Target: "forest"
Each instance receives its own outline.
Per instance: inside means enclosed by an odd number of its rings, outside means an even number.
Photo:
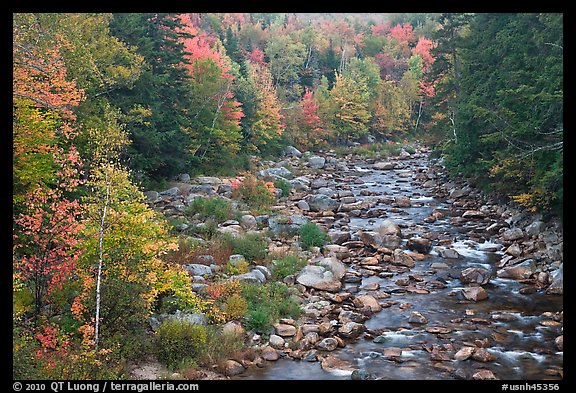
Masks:
[[[13,18],[13,378],[18,379],[125,379],[127,363],[152,353],[176,371],[226,358],[226,351],[238,351],[237,342],[216,329],[227,322],[244,318],[246,327],[269,326],[273,319],[298,313],[281,283],[257,288],[227,281],[211,284],[203,297],[194,291],[182,261],[197,249],[175,235],[175,226],[147,203],[144,191],[162,190],[181,174],[234,177],[250,172],[255,162],[281,156],[289,146],[303,152],[381,150],[417,141],[430,147],[455,179],[466,179],[484,191],[536,213],[563,217],[563,14],[546,13],[393,13],[389,14],[237,13],[14,13]],[[154,336],[149,331],[150,315],[185,309],[208,317],[208,328],[187,328],[165,322]],[[232,184],[232,198],[248,203],[253,213],[273,204],[267,186],[247,176],[242,185]],[[202,217],[232,218],[229,206],[207,199],[188,206]],[[266,259],[256,252],[262,239],[244,238],[244,245],[227,238],[218,243],[257,261]],[[281,267],[293,269],[303,261],[287,254]],[[194,354],[187,365],[173,355],[181,352]],[[264,308],[257,299],[270,299],[274,308]],[[313,247],[322,236],[310,228]],[[227,266],[230,274],[242,273],[237,266]],[[287,185],[276,181],[273,186],[280,189]]]

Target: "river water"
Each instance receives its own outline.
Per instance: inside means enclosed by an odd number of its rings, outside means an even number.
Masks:
[[[561,296],[546,295],[543,290],[525,295],[518,291],[525,286],[515,280],[496,278],[497,264],[503,253],[501,245],[490,239],[470,235],[478,224],[471,221],[470,225],[456,226],[450,224],[451,204],[432,195],[413,180],[413,175],[427,166],[427,157],[402,161],[402,168],[390,170],[371,170],[365,162],[347,163],[356,176],[335,176],[334,182],[329,186],[337,190],[342,187],[352,190],[358,200],[375,197],[366,194],[375,194],[381,198],[408,197],[412,203],[411,207],[395,209],[388,203],[381,203],[374,207],[385,210],[385,216],[373,218],[351,218],[347,229],[353,232],[360,229],[374,231],[385,217],[398,222],[402,228],[405,248],[406,233],[436,232],[440,239],[452,239],[451,246],[462,256],[458,259],[444,259],[437,253],[437,247],[408,271],[388,275],[364,276],[361,283],[345,284],[344,290],[351,286],[363,286],[376,283],[391,296],[383,300],[392,305],[378,312],[365,322],[366,329],[374,334],[351,342],[330,354],[348,362],[352,368],[363,370],[374,379],[391,380],[426,380],[471,379],[473,374],[482,369],[491,370],[497,378],[504,380],[523,380],[562,379],[563,353],[558,350],[553,340],[562,334],[561,324],[552,319],[552,314],[563,310],[563,300]],[[253,367],[233,379],[280,380],[310,380],[351,379],[351,371],[324,371],[318,362],[281,358],[261,368]],[[469,267],[482,267],[492,271],[494,277],[484,288],[490,296],[486,300],[475,302],[464,300],[459,290],[465,286],[458,278],[459,271]],[[464,346],[483,346],[493,357],[487,362],[472,360],[454,360],[453,354]],[[428,323],[421,325],[408,323],[411,311],[416,311],[428,318]],[[406,279],[427,294],[405,290],[395,282],[400,279]],[[431,224],[422,220],[434,211],[449,212]],[[393,357],[385,356],[384,351],[388,348],[399,348],[402,355]],[[434,348],[449,356],[440,359],[433,356]],[[448,268],[434,268],[435,263],[445,263]],[[356,295],[366,292],[361,289]]]

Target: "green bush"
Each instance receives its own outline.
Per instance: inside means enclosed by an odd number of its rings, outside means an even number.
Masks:
[[[321,247],[327,243],[329,239],[328,235],[315,223],[309,222],[300,227],[299,231],[300,239],[303,249],[307,250],[314,246]]]
[[[224,235],[225,242],[226,242],[232,246],[234,254],[239,254],[244,256],[246,260],[250,262],[261,261],[265,259],[267,255],[268,246],[262,235],[257,233],[249,233],[236,237],[228,235]]]
[[[186,208],[186,214],[191,216],[198,214],[201,219],[213,219],[218,222],[223,222],[233,217],[233,209],[230,202],[221,198],[208,198],[200,197],[194,199],[190,205]]]
[[[280,280],[288,276],[296,273],[302,269],[307,264],[306,260],[298,256],[293,254],[289,254],[280,259],[275,261],[272,267],[272,275],[275,280]]]
[[[278,179],[274,181],[274,187],[282,190],[282,197],[287,197],[291,191],[292,187],[291,183],[286,180],[282,179]]]
[[[207,342],[207,330],[205,326],[197,325],[186,321],[176,320],[169,320],[162,323],[157,332],[158,344],[158,358],[170,368],[176,369],[181,365],[183,361],[192,361],[199,359]]]
[[[245,325],[247,329],[251,329],[261,333],[265,333],[271,328],[273,323],[279,319],[285,317],[297,318],[300,314],[300,308],[297,302],[291,296],[291,292],[289,287],[283,283],[279,282],[271,282],[261,285],[262,284],[243,283],[242,288],[242,296],[248,301],[248,309],[245,318]]]

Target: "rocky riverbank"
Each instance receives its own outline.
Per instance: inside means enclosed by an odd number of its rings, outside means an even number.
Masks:
[[[250,374],[258,379],[258,372],[281,360],[290,359],[317,365],[328,375],[356,379],[379,379],[383,377],[370,370],[371,362],[383,362],[404,370],[426,364],[441,378],[474,379],[507,379],[498,369],[513,344],[514,321],[529,314],[517,311],[518,303],[510,309],[502,296],[507,290],[524,299],[550,297],[555,305],[537,314],[531,324],[549,328],[544,337],[553,336],[552,342],[541,342],[540,355],[561,356],[563,345],[561,296],[563,292],[563,224],[493,200],[464,182],[449,180],[440,162],[428,160],[429,151],[422,146],[385,159],[362,159],[351,156],[339,157],[330,153],[309,155],[290,148],[280,162],[263,162],[256,175],[265,180],[284,179],[293,186],[290,195],[279,198],[273,214],[254,216],[246,212],[239,221],[230,220],[219,225],[218,231],[235,235],[251,231],[266,232],[270,237],[268,252],[284,249],[299,250],[297,228],[308,221],[316,222],[328,232],[331,244],[300,253],[309,262],[301,271],[284,279],[284,283],[297,288],[302,315],[297,319],[280,319],[268,335],[246,332],[239,323],[230,322],[223,328],[238,332],[251,350],[249,356],[229,360],[218,371],[225,377],[240,378]],[[233,179],[210,177],[191,178],[184,173],[161,192],[150,191],[145,194],[154,208],[173,218],[181,217],[187,206],[198,196],[231,197]],[[194,281],[193,288],[199,292],[220,268],[207,254],[205,262],[186,265]],[[267,266],[251,266],[251,271],[238,278],[255,282],[265,282],[272,278]],[[426,339],[397,345],[391,335],[424,334]],[[562,377],[561,361],[555,361],[541,372],[543,377]],[[444,316],[435,308],[440,305],[450,307],[449,315]],[[479,263],[473,258],[485,254],[490,261]],[[494,334],[479,334],[488,327]],[[495,308],[493,303],[500,300],[505,304]]]

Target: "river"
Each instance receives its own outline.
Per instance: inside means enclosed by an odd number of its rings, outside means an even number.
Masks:
[[[496,278],[497,265],[503,255],[502,246],[492,239],[476,235],[475,231],[482,223],[474,220],[459,226],[451,224],[451,202],[434,195],[415,180],[416,173],[426,173],[428,159],[424,154],[402,162],[399,168],[390,170],[374,170],[363,160],[347,163],[354,176],[336,175],[329,186],[336,190],[347,189],[352,191],[358,200],[379,196],[380,203],[373,207],[386,213],[370,218],[352,217],[343,227],[349,231],[375,230],[383,219],[389,218],[400,224],[403,232],[403,246],[407,252],[406,241],[410,234],[436,233],[437,237],[433,250],[411,268],[386,274],[362,275],[361,283],[345,283],[343,290],[359,287],[358,296],[367,290],[361,289],[370,283],[391,296],[381,301],[386,306],[365,322],[368,334],[331,353],[372,379],[393,380],[426,380],[469,379],[480,370],[490,370],[500,380],[521,380],[562,379],[563,354],[554,344],[555,338],[562,334],[562,324],[553,319],[554,314],[563,310],[563,297],[547,295],[542,290],[529,294],[520,293],[523,283],[510,279]],[[254,367],[233,378],[241,380],[310,380],[351,379],[351,371],[324,371],[318,361],[294,360],[284,357],[261,368]],[[464,299],[460,291],[465,285],[458,278],[459,272],[468,267],[481,267],[492,271],[493,277],[484,288],[488,294],[487,300],[475,302]],[[454,360],[454,354],[465,346],[484,347],[487,360],[478,359]],[[443,259],[438,252],[442,247],[442,239],[448,240],[461,257],[457,259]],[[412,206],[398,209],[384,199],[404,196],[410,200]],[[427,317],[428,323],[416,324],[407,321],[414,310]],[[426,222],[424,218],[435,212],[444,212],[433,222]],[[408,290],[418,287],[421,291]]]

